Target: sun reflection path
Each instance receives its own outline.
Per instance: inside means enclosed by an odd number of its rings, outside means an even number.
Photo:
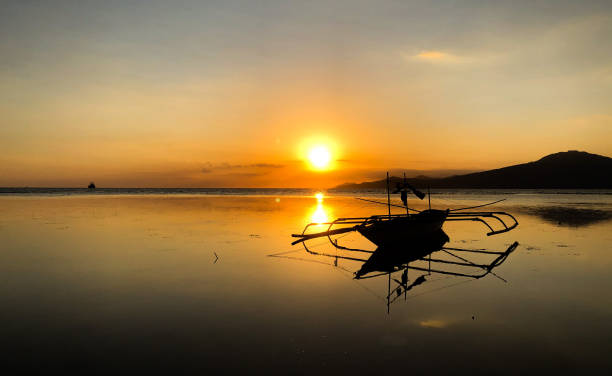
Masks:
[[[319,224],[323,223],[328,222],[328,216],[324,207],[321,203],[318,203],[316,208],[314,212],[312,213],[311,218],[311,222]]]
[[[330,217],[328,208],[324,207],[323,201],[324,195],[321,193],[315,193],[315,197],[317,201],[317,204],[312,211],[310,215],[310,221],[308,222],[320,224],[330,221],[329,220]]]

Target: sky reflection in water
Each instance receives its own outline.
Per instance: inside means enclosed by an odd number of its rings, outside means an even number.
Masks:
[[[478,225],[462,223],[444,224],[453,246],[502,250],[515,240],[521,245],[496,271],[507,283],[491,276],[475,281],[439,276],[415,288],[387,314],[385,300],[387,278],[354,281],[351,274],[360,264],[341,260],[336,268],[331,260],[309,255],[299,246],[290,247],[291,233],[300,232],[307,222],[323,222],[339,217],[384,214],[386,208],[345,197],[327,197],[320,202],[312,197],[222,197],[162,196],[0,197],[0,263],[3,333],[6,361],[25,370],[67,369],[116,371],[129,369],[247,371],[256,366],[281,373],[288,370],[299,372],[379,372],[383,370],[532,372],[546,370],[581,371],[609,367],[612,297],[607,290],[610,285],[612,222],[605,220],[580,226],[562,226],[520,209],[554,205],[563,207],[611,209],[609,196],[559,198],[566,201],[560,205],[555,197],[513,195],[501,208],[517,215],[521,225],[510,233],[488,238]],[[489,197],[434,196],[434,208],[488,201]],[[345,244],[369,246],[357,234],[344,237]],[[265,257],[284,252],[286,258]]]

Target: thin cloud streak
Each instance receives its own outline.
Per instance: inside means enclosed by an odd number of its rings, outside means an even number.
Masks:
[[[447,65],[457,65],[480,64],[486,64],[498,60],[498,56],[494,54],[480,54],[476,55],[472,54],[459,54],[437,50],[424,50],[414,54],[403,54],[404,59],[409,62],[414,62]]]
[[[210,162],[206,162],[201,170],[201,172],[205,174],[212,173],[216,171],[230,170],[241,169],[278,169],[283,168],[286,166],[281,164],[265,163],[241,164],[232,164],[225,162],[217,164],[214,164]]]

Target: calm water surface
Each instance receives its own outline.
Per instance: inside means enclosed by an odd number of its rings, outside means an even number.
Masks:
[[[0,196],[0,312],[3,367],[29,372],[68,371],[133,373],[138,371],[199,372],[338,373],[424,372],[531,373],[554,370],[572,374],[612,368],[612,292],[612,195],[533,193],[508,195],[508,200],[493,208],[512,212],[521,223],[516,230],[489,238],[478,223],[448,223],[444,226],[453,247],[505,250],[515,240],[521,245],[493,274],[479,280],[434,275],[386,308],[387,277],[356,281],[351,273],[360,268],[357,263],[310,255],[299,245],[291,246],[291,233],[300,232],[305,224],[349,216],[384,214],[387,208],[362,202],[346,195],[323,198],[264,195],[207,196],[203,195],[8,195]],[[440,194],[431,201],[435,208],[468,206],[501,198],[497,193]],[[356,234],[341,238],[348,245],[369,246]],[[312,245],[329,251],[323,241],[315,240]],[[410,271],[410,281],[424,273]],[[424,205],[410,200],[419,209]]]

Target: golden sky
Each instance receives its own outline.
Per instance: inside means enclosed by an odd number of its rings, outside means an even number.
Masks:
[[[101,187],[329,187],[343,182],[382,178],[386,170],[478,170],[531,161],[554,152],[576,149],[611,156],[612,152],[612,7],[610,1],[522,1],[502,2],[468,1],[206,1],[95,1],[3,1],[0,26],[0,186],[83,186],[92,180]],[[307,160],[310,149],[321,144],[330,151],[330,167],[315,171]]]

